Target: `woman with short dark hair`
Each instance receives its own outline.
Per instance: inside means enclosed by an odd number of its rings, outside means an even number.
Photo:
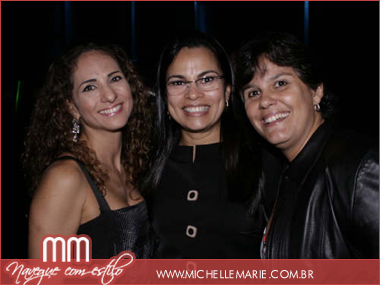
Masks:
[[[379,213],[378,146],[374,147],[370,140],[351,131],[341,130],[329,119],[332,113],[332,96],[325,91],[324,85],[303,45],[292,35],[280,33],[269,33],[252,40],[243,45],[236,56],[236,67],[240,98],[244,103],[247,115],[255,130],[270,144],[280,151],[287,160],[277,182],[265,180],[262,201],[275,200],[274,207],[267,212],[268,221],[262,241],[262,258],[379,258]],[[264,170],[264,177],[274,177],[270,163],[264,162],[266,166]]]

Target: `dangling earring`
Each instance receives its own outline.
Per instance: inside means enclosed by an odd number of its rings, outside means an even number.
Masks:
[[[80,124],[79,120],[74,118],[72,121],[73,125],[72,133],[74,134],[73,139],[74,142],[78,142],[78,135],[80,132]]]
[[[228,108],[229,107],[228,98],[226,101],[226,108]]]
[[[170,114],[169,111],[167,111],[167,115],[170,121],[172,118]]]
[[[319,112],[320,111],[320,107],[319,103],[315,104],[314,103],[313,107],[316,112]]]

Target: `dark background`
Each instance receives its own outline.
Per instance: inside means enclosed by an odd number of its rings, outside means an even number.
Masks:
[[[146,84],[152,86],[159,53],[169,39],[185,30],[199,30],[207,32],[216,37],[225,47],[232,54],[243,41],[264,30],[292,32],[321,55],[330,87],[340,98],[340,120],[343,125],[378,138],[379,107],[379,2],[291,2],[1,2],[1,211],[1,259],[27,258],[27,214],[30,201],[19,160],[23,147],[23,138],[33,104],[35,92],[42,84],[48,66],[67,46],[84,41],[99,41],[116,43],[124,46],[132,57]]]

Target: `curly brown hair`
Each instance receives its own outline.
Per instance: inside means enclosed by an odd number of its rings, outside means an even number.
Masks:
[[[73,48],[50,66],[45,83],[38,94],[31,120],[25,139],[25,150],[22,157],[25,173],[30,183],[32,193],[36,189],[45,168],[64,153],[69,153],[82,162],[85,166],[101,191],[105,194],[106,190],[105,183],[108,178],[107,172],[103,169],[94,152],[85,141],[73,142],[72,125],[73,117],[70,112],[68,103],[72,103],[73,87],[73,74],[79,57],[86,52],[97,51],[107,54],[116,60],[128,82],[132,92],[133,102],[133,108],[127,124],[122,131],[122,150],[121,159],[127,178],[127,182],[138,189],[151,163],[149,150],[152,121],[151,104],[148,93],[130,60],[123,49],[114,45],[88,43]]]

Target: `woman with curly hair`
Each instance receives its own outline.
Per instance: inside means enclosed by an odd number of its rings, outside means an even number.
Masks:
[[[109,258],[125,250],[131,250],[137,258],[150,258],[153,253],[154,236],[148,221],[146,204],[138,190],[149,164],[149,144],[151,119],[148,94],[130,61],[124,51],[118,47],[110,45],[86,44],[73,48],[50,67],[45,85],[39,94],[25,142],[26,149],[23,158],[26,171],[30,179],[34,196],[31,205],[29,221],[29,258],[40,258],[40,240],[47,234],[58,235],[87,234],[92,240],[92,258]]]

